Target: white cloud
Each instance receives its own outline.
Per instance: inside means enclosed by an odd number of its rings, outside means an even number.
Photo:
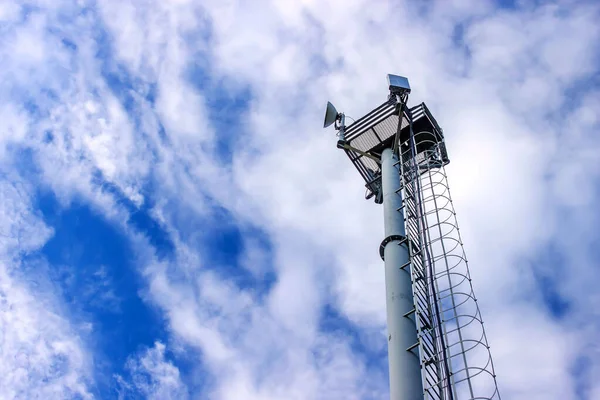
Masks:
[[[154,302],[166,312],[173,334],[202,353],[202,372],[209,375],[214,383],[207,392],[213,398],[275,399],[284,397],[293,399],[366,398],[378,398],[382,397],[383,376],[379,373],[366,374],[365,359],[351,351],[349,338],[340,333],[318,332],[314,313],[319,308],[306,300],[313,289],[300,286],[281,286],[272,293],[268,302],[261,303],[249,293],[219,279],[212,273],[200,271],[187,263],[191,260],[180,259],[174,263],[189,268],[195,279],[176,279],[168,275],[164,264],[149,264],[146,273],[150,281],[150,293]]]
[[[21,261],[20,256],[36,250],[48,239],[52,232],[35,214],[31,207],[29,197],[29,186],[18,181],[11,183],[4,180],[0,182],[0,291],[0,364],[0,398],[7,399],[69,398],[92,398],[89,390],[90,360],[80,336],[75,327],[71,325],[52,289],[52,285],[43,274],[25,274],[24,270],[32,270],[35,263],[44,264],[42,260]]]
[[[163,343],[155,342],[153,347],[140,352],[136,357],[130,357],[126,363],[126,369],[130,376],[130,380],[125,380],[122,376],[117,376],[117,380],[120,385],[119,398],[128,398],[132,395],[141,395],[147,399],[159,399],[163,400],[188,398],[188,394],[185,385],[181,382],[179,369],[166,359],[165,355],[166,347]]]
[[[15,144],[20,144],[21,141],[25,139],[26,134],[29,123],[29,118],[22,111],[15,109],[15,106],[11,104],[7,104],[0,108],[0,118],[3,122],[0,131],[0,161],[4,159],[8,147]]]
[[[3,342],[0,366],[0,397],[8,399],[68,398],[77,396],[81,398],[92,398],[89,389],[89,361],[77,333],[69,325],[69,321],[58,313],[51,304],[39,300],[44,294],[30,288],[10,276],[8,272],[13,266],[3,261],[0,266],[0,296],[2,300],[0,320],[0,334]]]
[[[19,17],[19,13],[21,10],[19,5],[13,2],[9,1],[4,1],[0,3],[0,21],[7,22],[11,22],[15,20]]]

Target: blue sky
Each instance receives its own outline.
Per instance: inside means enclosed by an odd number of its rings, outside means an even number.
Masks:
[[[364,186],[343,153],[336,149],[333,132],[320,129],[327,100],[356,119],[386,99],[385,74],[406,74],[412,83],[411,104],[425,101],[444,129],[450,156],[449,181],[503,397],[513,399],[600,399],[600,306],[599,233],[600,166],[599,5],[592,1],[435,1],[422,8],[408,1],[322,1],[258,2],[202,0],[0,1],[0,374],[0,398],[131,399],[383,399],[388,394],[383,269],[377,250],[383,234],[380,206],[364,201]]]

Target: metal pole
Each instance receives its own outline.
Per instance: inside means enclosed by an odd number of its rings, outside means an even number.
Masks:
[[[390,148],[383,150],[382,157],[382,179],[385,239],[382,245],[384,249],[388,343],[389,376],[390,382],[390,400],[423,400],[423,390],[417,342],[417,333],[414,309],[411,274],[409,264],[408,243],[402,239],[406,237],[402,207],[402,198],[400,192],[400,178],[397,164],[398,158]]]

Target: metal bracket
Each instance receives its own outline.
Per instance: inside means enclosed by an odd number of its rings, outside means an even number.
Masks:
[[[417,347],[417,345],[418,347],[420,343],[419,341],[417,342],[406,349],[406,351],[410,351]]]
[[[407,236],[397,235],[390,235],[384,239],[380,245],[379,251],[381,259],[385,261],[384,256],[384,254],[385,246],[392,241],[397,240],[401,242],[398,244],[401,244],[407,240]]]
[[[340,140],[337,143],[337,147],[341,149],[344,149],[352,151],[357,153],[365,157],[369,158],[373,160],[378,164],[381,164],[381,160],[377,157],[362,151],[356,148],[349,145],[346,141]]]

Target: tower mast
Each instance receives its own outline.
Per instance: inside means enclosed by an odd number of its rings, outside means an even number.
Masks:
[[[389,92],[387,101],[346,127],[344,115],[328,102],[324,127],[335,124],[339,139],[336,147],[344,150],[365,182],[367,199],[374,198],[376,204],[383,204],[385,233],[379,251],[385,265],[386,305],[388,337],[388,357],[391,400],[421,400],[500,399],[491,356],[479,308],[474,294],[444,168],[449,162],[442,130],[424,103],[408,108],[407,101],[411,89],[406,77],[388,74]]]

